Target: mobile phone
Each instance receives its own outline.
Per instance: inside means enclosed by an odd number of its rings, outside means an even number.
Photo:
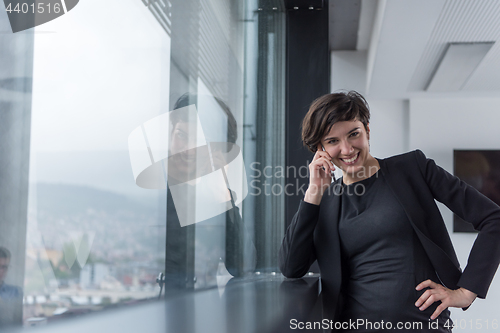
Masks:
[[[335,174],[333,170],[330,171],[331,175],[331,176],[333,180],[334,183],[336,180]],[[322,150],[325,151],[326,151],[323,145],[322,146]]]

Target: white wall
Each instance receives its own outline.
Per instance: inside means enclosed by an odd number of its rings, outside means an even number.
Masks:
[[[365,94],[366,79],[367,51],[332,51],[331,54],[331,91],[334,92],[338,90],[355,90],[362,94]]]
[[[371,113],[370,126],[370,151],[373,156],[379,158],[383,158],[402,153],[408,151],[409,109],[408,101],[402,100],[374,100],[368,99]]]
[[[453,149],[500,149],[500,99],[458,99],[414,99],[410,101],[409,144],[410,150],[421,149],[428,158],[434,159],[436,163],[451,173],[453,172]],[[459,309],[452,310],[452,318],[463,325],[467,319],[467,332],[472,330],[470,320],[475,324],[478,319],[482,322],[484,331],[486,320],[489,320],[490,326],[493,319],[500,321],[500,311],[497,305],[500,300],[500,277],[498,272],[489,290],[486,300],[477,299],[471,308],[465,312]],[[466,266],[468,254],[475,238],[475,234],[452,233],[452,213],[445,206],[440,204],[440,208],[446,223],[462,267]]]

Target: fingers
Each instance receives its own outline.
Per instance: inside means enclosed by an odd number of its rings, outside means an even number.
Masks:
[[[423,293],[416,302],[415,305],[422,311],[426,309],[435,302],[439,301],[440,303],[431,316],[431,320],[436,319],[443,311],[449,307],[453,307],[462,308],[470,305],[477,295],[475,293],[463,288],[452,290],[445,287],[430,280],[427,280],[417,285],[416,290],[421,290],[425,288],[430,288],[423,292]]]
[[[333,164],[331,156],[325,151],[317,151],[315,154],[311,163],[319,160],[323,160],[326,161],[329,166],[333,171],[335,168],[334,164]]]
[[[331,164],[331,162],[324,159],[321,159],[316,161],[310,165],[310,170],[312,177],[317,178],[327,178],[331,177],[330,172],[335,169],[334,168]]]
[[[424,293],[419,299],[416,304],[417,307],[418,305],[417,304],[421,304],[423,301],[423,303],[419,308],[419,310],[423,311],[433,304],[434,302],[442,300],[442,299],[446,296],[441,294],[439,290],[434,289],[430,289],[425,292]]]
[[[313,177],[326,178],[330,178],[331,176],[331,171],[335,170],[330,161],[324,160],[322,159],[317,161],[313,166],[312,164],[312,171],[311,169],[312,175]]]
[[[440,301],[440,303],[436,309],[431,316],[431,320],[436,319],[440,314],[440,313],[448,307],[449,290],[441,285],[436,283],[431,280],[427,280],[417,285],[416,290],[421,290],[425,288],[431,288],[424,292],[416,302],[415,305],[420,308],[418,310],[423,311],[433,304],[435,302]]]
[[[304,201],[314,204],[319,205],[322,196],[324,192],[331,184],[332,180],[331,171],[335,170],[335,167],[328,152],[320,150],[317,150],[314,155],[313,159],[309,165],[309,185],[307,190],[305,194]],[[320,144],[318,148],[321,148]]]
[[[431,295],[432,293],[431,289],[425,291],[419,298],[414,305],[420,308],[422,306],[423,308],[422,304],[424,304]]]
[[[433,320],[437,318],[440,314],[443,311],[448,307],[443,303],[441,303],[436,309],[434,312],[431,316],[431,320]]]
[[[323,166],[325,171],[331,171],[335,170],[335,167],[333,163],[330,159],[323,157],[322,156],[319,160],[321,161],[322,166]]]
[[[318,144],[317,150],[315,154],[311,163],[315,162],[319,160],[325,160],[328,167],[328,168],[323,163],[323,167],[325,171],[331,171],[335,170],[335,167],[332,161],[332,158],[328,152],[323,150],[322,144]]]
[[[332,170],[335,170],[335,167],[328,154],[329,153],[323,152],[317,152],[314,157],[312,162],[310,163],[310,167],[311,171],[313,171],[321,168],[328,172]]]
[[[417,284],[416,290],[421,290],[427,287],[434,288],[435,288],[439,285],[438,284],[429,279],[422,282],[418,285]]]
[[[313,161],[321,157],[324,157],[330,160],[332,159],[328,152],[327,151],[317,150],[313,158]]]

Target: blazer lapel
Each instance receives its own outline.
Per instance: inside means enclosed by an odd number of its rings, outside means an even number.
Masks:
[[[422,207],[419,204],[419,199],[416,194],[412,189],[408,180],[403,178],[401,170],[392,170],[390,165],[386,163],[384,159],[378,160],[380,165],[382,173],[389,186],[406,213],[411,223],[420,230],[427,231],[424,219],[421,218]]]

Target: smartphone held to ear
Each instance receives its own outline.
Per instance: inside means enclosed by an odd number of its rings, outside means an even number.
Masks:
[[[332,181],[333,182],[337,181],[336,180],[336,178],[333,170],[331,170],[330,173],[331,173]],[[322,150],[325,151],[326,151],[323,145],[322,146]]]

